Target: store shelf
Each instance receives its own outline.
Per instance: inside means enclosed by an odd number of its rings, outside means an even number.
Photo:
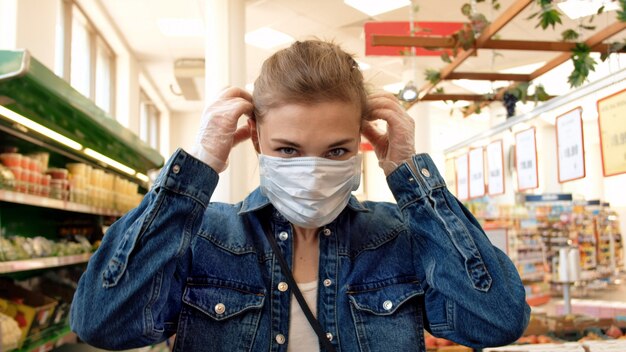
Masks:
[[[0,190],[0,201],[42,207],[47,208],[58,209],[73,212],[99,215],[119,217],[124,214],[115,210],[99,208],[77,203],[70,202],[51,198],[16,192],[5,190]]]
[[[69,326],[65,326],[65,327],[53,329],[44,333],[42,338],[34,341],[26,342],[22,347],[22,348],[9,351],[10,352],[48,352],[61,345],[65,342],[65,339],[72,338],[74,334],[71,330]]]
[[[55,257],[36,258],[25,260],[23,260],[0,262],[0,274],[4,274],[11,273],[34,270],[51,268],[63,266],[79,264],[88,262],[92,254],[87,252],[87,254],[83,254],[67,256]]]

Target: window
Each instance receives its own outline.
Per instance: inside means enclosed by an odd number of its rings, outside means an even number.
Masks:
[[[95,103],[101,108],[111,115],[113,90],[112,55],[105,43],[98,39],[96,49],[96,64],[95,71],[96,69],[95,86]]]
[[[113,52],[83,12],[75,3],[67,1],[63,3],[67,7],[63,20],[69,22],[63,26],[68,29],[65,33],[68,38],[60,42],[71,47],[63,52],[70,53],[63,59],[68,61],[69,72],[63,75],[77,91],[94,101],[96,105],[111,115],[114,110],[114,68],[115,58]]]
[[[154,104],[142,90],[140,93],[141,98],[140,105],[139,138],[156,150],[160,150],[159,146],[160,122],[160,113]]]
[[[70,79],[70,84],[78,91],[87,97],[91,97],[90,80],[91,76],[90,71],[90,35],[87,26],[86,20],[82,14],[75,8],[72,14],[71,45],[71,56]]]

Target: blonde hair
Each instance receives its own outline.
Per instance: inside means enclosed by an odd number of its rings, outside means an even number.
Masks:
[[[362,116],[366,110],[367,95],[362,74],[353,56],[345,52],[336,44],[319,40],[296,41],[289,47],[276,52],[263,63],[260,74],[254,84],[253,98],[255,109],[255,119],[260,119],[271,109],[287,104],[311,104],[332,101],[342,101],[354,103],[360,110]]]

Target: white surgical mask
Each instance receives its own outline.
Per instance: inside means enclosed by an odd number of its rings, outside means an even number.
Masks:
[[[317,157],[302,157],[286,158],[274,157],[260,154],[259,158],[260,182],[261,191],[265,194],[276,209],[289,221],[295,225],[306,228],[317,228],[332,222],[346,206],[351,196],[351,192],[358,189],[360,183],[361,167],[361,156],[357,155],[347,160],[333,160]]]

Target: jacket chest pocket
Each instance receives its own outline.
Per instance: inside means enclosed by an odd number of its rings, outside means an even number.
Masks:
[[[265,298],[265,290],[227,281],[214,279],[205,279],[202,284],[192,283],[187,285],[183,293],[182,301],[184,303],[179,322],[175,351],[216,351],[220,350],[237,351],[250,351],[252,347],[260,319]]]
[[[421,351],[425,350],[423,339],[423,322],[421,297],[424,293],[416,278],[395,278],[373,283],[350,285],[348,292],[354,325],[361,352],[385,351],[406,351],[410,350]]]

